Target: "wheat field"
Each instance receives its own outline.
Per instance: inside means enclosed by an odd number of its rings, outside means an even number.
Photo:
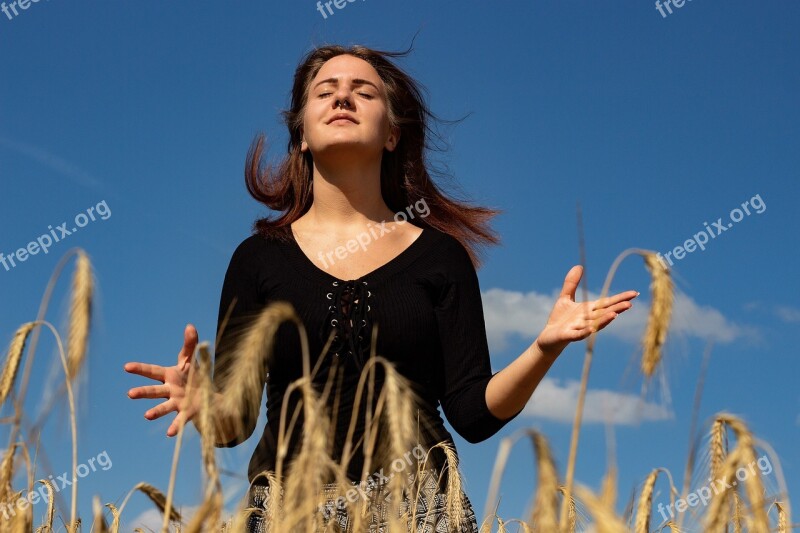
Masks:
[[[333,495],[341,501],[352,489],[344,466],[329,456],[327,436],[331,423],[324,398],[314,389],[305,328],[290,305],[281,301],[265,308],[237,345],[237,363],[222,379],[223,406],[213,406],[212,366],[208,343],[197,345],[197,366],[190,387],[200,395],[201,407],[194,422],[199,431],[205,484],[203,498],[193,516],[184,517],[173,507],[175,476],[185,426],[180,429],[176,440],[172,472],[165,491],[144,480],[131,487],[119,508],[92,495],[92,516],[77,517],[78,483],[72,485],[70,514],[58,517],[53,505],[53,487],[48,479],[33,480],[29,446],[22,438],[23,404],[38,331],[52,334],[57,344],[70,413],[73,479],[77,465],[77,427],[72,384],[85,364],[92,314],[94,272],[86,251],[75,249],[65,255],[51,278],[38,318],[18,326],[8,347],[0,378],[0,406],[6,403],[17,386],[13,417],[3,420],[10,425],[10,438],[0,465],[0,505],[11,506],[23,495],[43,485],[49,495],[46,517],[41,524],[34,524],[32,505],[0,520],[0,532],[53,532],[59,517],[69,531],[118,532],[126,503],[136,494],[147,498],[163,515],[162,532],[244,531],[247,517],[263,510],[246,508],[243,501],[232,516],[225,516],[219,472],[215,458],[215,411],[243,414],[258,412],[262,392],[258,378],[269,363],[271,341],[279,326],[286,320],[295,324],[302,338],[304,377],[291,385],[289,392],[300,393],[303,419],[302,443],[296,458],[286,465],[280,452],[276,471],[263,473],[269,480],[270,505],[266,512],[271,533],[333,531],[333,521],[326,524],[318,510],[324,504],[323,485],[333,478],[337,487]],[[574,482],[577,448],[595,335],[587,339],[584,369],[566,473],[558,472],[546,435],[529,427],[499,441],[487,502],[495,502],[511,451],[519,441],[530,440],[537,469],[531,486],[534,502],[530,516],[504,519],[487,508],[478,520],[481,533],[513,531],[563,533],[580,531],[649,533],[658,531],[761,532],[793,530],[789,497],[780,477],[777,491],[765,486],[760,476],[752,475],[735,484],[739,472],[755,463],[765,452],[778,473],[781,463],[770,447],[752,434],[744,420],[721,411],[710,422],[710,431],[699,439],[706,444],[688,455],[682,488],[677,488],[669,471],[656,466],[635,490],[636,496],[620,514],[618,510],[617,466],[609,464],[599,493]],[[368,410],[364,451],[368,468],[377,470],[419,445],[414,439],[414,407],[416,399],[409,384],[388,360],[375,353],[374,334],[372,355],[358,384],[357,399],[367,396],[367,406],[377,396],[375,411]],[[662,363],[662,350],[669,330],[674,290],[670,272],[650,250],[630,249],[619,255],[608,273],[601,297],[606,296],[618,265],[628,257],[641,257],[651,279],[651,303],[648,320],[641,342],[641,371],[643,379],[650,379]],[[724,490],[714,491],[706,505],[663,524],[652,508],[657,482],[663,484],[672,504],[691,496],[692,481],[709,477],[726,481]],[[389,531],[426,531],[402,504],[405,495],[412,503],[421,493],[413,477],[394,476],[387,484]],[[453,527],[458,527],[462,514],[461,504],[462,478],[454,449],[438,442],[421,453],[415,466],[419,475],[434,449],[443,453],[447,463],[446,505]],[[43,318],[52,289],[70,259],[74,258],[66,349],[59,331]],[[353,531],[368,531],[375,503],[362,498],[344,510],[352,519]],[[14,487],[15,474],[25,463],[27,485]],[[300,413],[288,413],[284,405],[280,420],[290,426]],[[383,370],[385,384],[376,392],[374,382],[377,369]],[[21,379],[17,378],[23,359],[26,363]]]

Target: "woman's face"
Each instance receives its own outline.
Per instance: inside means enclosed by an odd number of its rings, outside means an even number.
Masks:
[[[366,61],[350,55],[339,55],[325,62],[309,86],[303,121],[303,151],[308,150],[316,156],[343,149],[359,155],[381,155],[383,149],[394,150],[399,138],[399,129],[390,126],[384,85],[376,70]]]

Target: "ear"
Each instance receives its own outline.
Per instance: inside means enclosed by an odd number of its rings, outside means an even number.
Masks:
[[[300,133],[301,139],[300,148],[301,152],[304,152],[308,150],[308,145],[304,138],[304,131],[302,127],[300,129]]]
[[[385,144],[386,149],[391,152],[395,149],[400,139],[400,135],[401,131],[399,127],[392,127],[390,130],[390,134]]]

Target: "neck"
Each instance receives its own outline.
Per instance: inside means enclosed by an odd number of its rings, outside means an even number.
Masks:
[[[328,159],[315,158],[313,172],[313,203],[306,214],[307,222],[316,227],[325,227],[327,231],[333,230],[346,232],[361,228],[368,223],[391,220],[394,214],[385,203],[382,197],[380,185],[380,157],[369,159],[360,158],[356,161],[332,161]]]

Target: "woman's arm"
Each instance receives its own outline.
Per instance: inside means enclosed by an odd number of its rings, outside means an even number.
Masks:
[[[236,415],[222,411],[223,393],[237,394],[237,391],[225,390],[227,378],[232,372],[238,358],[237,349],[241,334],[252,322],[263,308],[266,295],[261,289],[259,265],[270,259],[264,255],[264,241],[256,235],[243,240],[233,253],[226,272],[221,292],[217,324],[217,344],[215,348],[215,361],[213,374],[216,432],[215,444],[219,447],[233,447],[248,439],[252,434],[256,426],[259,413],[258,407],[242,406],[243,413]]]
[[[489,409],[495,416],[501,419],[509,418],[524,408],[534,391],[557,358],[560,353],[544,353],[535,340],[527,349],[510,364],[493,376],[486,388],[486,402]]]

